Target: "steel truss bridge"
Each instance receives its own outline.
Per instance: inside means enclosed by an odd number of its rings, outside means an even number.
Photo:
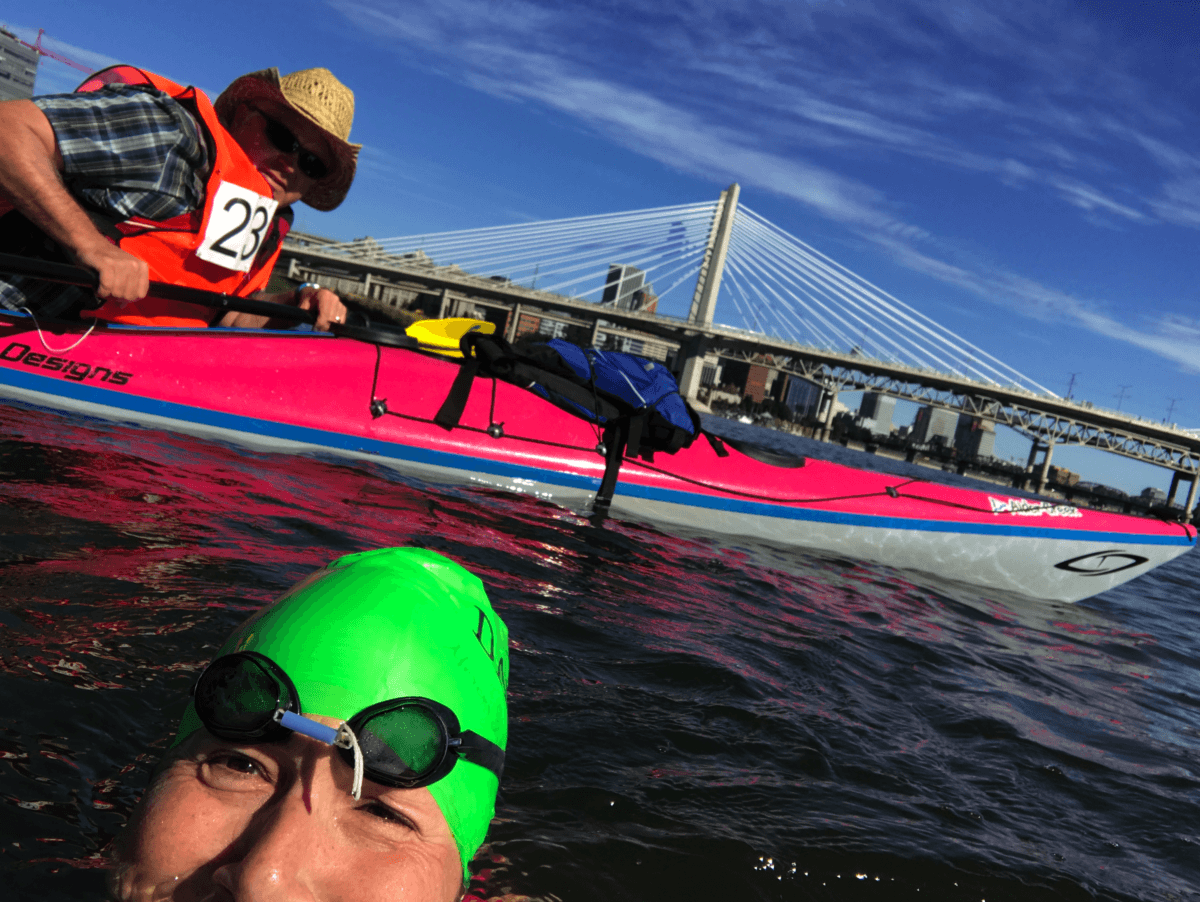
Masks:
[[[991,420],[1018,430],[1033,440],[1029,465],[1042,453],[1034,485],[1044,491],[1055,445],[1080,444],[1173,470],[1171,501],[1181,481],[1190,482],[1185,510],[1193,510],[1200,481],[1200,434],[1060,397],[738,203],[738,186],[732,185],[716,202],[428,235],[338,243],[296,232],[285,242],[283,261],[291,278],[310,279],[387,307],[421,302],[429,315],[469,315],[490,309],[512,340],[523,331],[573,330],[596,344],[603,336],[644,339],[658,350],[645,355],[673,359],[683,394],[696,398],[705,360],[726,359],[762,365],[816,383],[828,393],[822,438],[828,440],[837,392],[864,390]],[[718,325],[713,322],[717,302],[739,326]]]

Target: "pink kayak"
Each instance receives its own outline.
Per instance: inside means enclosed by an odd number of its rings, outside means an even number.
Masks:
[[[319,451],[382,463],[429,481],[478,485],[525,493],[580,511],[589,509],[606,469],[596,428],[517,386],[488,378],[475,378],[458,426],[448,431],[433,422],[460,367],[459,361],[420,351],[311,332],[157,329],[100,325],[84,338],[85,325],[56,324],[39,332],[29,317],[0,314],[0,397],[49,408],[219,439],[256,449],[299,453]],[[675,454],[623,461],[610,508],[613,517],[755,539],[925,572],[945,579],[1037,599],[1076,601],[1123,583],[1189,550],[1197,541],[1194,527],[861,470],[819,460],[770,462],[700,439]]]

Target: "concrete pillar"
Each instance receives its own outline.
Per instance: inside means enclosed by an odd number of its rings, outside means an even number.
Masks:
[[[1018,479],[1014,480],[1014,487],[1023,490],[1028,489],[1031,483],[1033,470],[1038,451],[1041,449],[1040,441],[1035,437],[1032,442],[1026,465],[1024,472]]]
[[[1053,436],[1047,438],[1045,449],[1045,454],[1041,464],[1038,476],[1036,490],[1036,494],[1042,494],[1045,490],[1048,479],[1048,473],[1052,457],[1054,444]]]
[[[688,319],[689,324],[711,325],[727,252],[741,186],[735,183],[721,193],[717,206],[704,257],[702,261]]]
[[[1190,483],[1187,499],[1185,506],[1185,522],[1190,521],[1196,502],[1198,485],[1200,487],[1200,471],[1194,474]]]
[[[679,381],[681,395],[690,400],[696,401],[702,380],[704,360],[708,345],[704,335],[690,335],[681,345],[678,358],[682,365],[681,375]]]
[[[449,290],[445,288],[441,289],[440,305],[437,319],[445,319],[447,316],[447,309],[450,303]]]
[[[1172,479],[1167,497],[1166,504],[1168,508],[1173,504],[1181,479],[1182,473],[1176,470],[1172,475]]]
[[[368,272],[364,274],[363,281],[363,296],[370,298],[372,298],[372,275]]]
[[[600,325],[600,319],[594,319],[590,333],[589,347],[596,347]]]
[[[687,322],[701,325],[711,325],[729,243],[740,190],[740,186],[735,182],[721,194],[715,213],[704,258],[702,262]],[[696,349],[684,357],[681,371],[680,392],[685,398],[696,400],[701,383],[706,347],[697,335]]]
[[[292,280],[299,281],[299,263],[296,257],[291,257],[288,264],[287,277]]]
[[[519,303],[514,305],[510,313],[510,318],[507,326],[505,339],[511,344],[516,341],[516,334],[521,313],[521,306]]]
[[[828,442],[830,439],[835,406],[837,400],[838,390],[831,388],[827,388],[826,391],[828,395],[828,408],[825,416],[820,438],[821,441]]]

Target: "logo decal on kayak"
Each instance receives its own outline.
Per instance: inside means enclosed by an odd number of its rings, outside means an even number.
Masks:
[[[32,352],[32,348],[28,345],[12,341],[0,354],[0,360],[21,364],[35,368],[44,369],[59,373],[62,377],[72,381],[81,382],[87,379],[94,379],[114,385],[125,385],[134,374],[119,371],[115,372],[110,368],[64,357]]]
[[[1055,568],[1087,576],[1113,574],[1146,563],[1149,558],[1119,550],[1110,550],[1090,553],[1058,563]]]
[[[1081,517],[1082,513],[1074,506],[1066,504],[1055,504],[1048,502],[1033,501],[1017,498],[999,499],[989,496],[989,501],[992,514],[1006,513],[1021,516]]]

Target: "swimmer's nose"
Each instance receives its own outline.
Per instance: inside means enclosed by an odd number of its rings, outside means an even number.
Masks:
[[[232,856],[213,872],[213,882],[238,902],[315,902],[317,894],[310,878],[315,850],[321,846],[321,837],[313,835],[321,822],[309,811],[309,801],[303,792],[285,792],[257,812],[230,851]]]

